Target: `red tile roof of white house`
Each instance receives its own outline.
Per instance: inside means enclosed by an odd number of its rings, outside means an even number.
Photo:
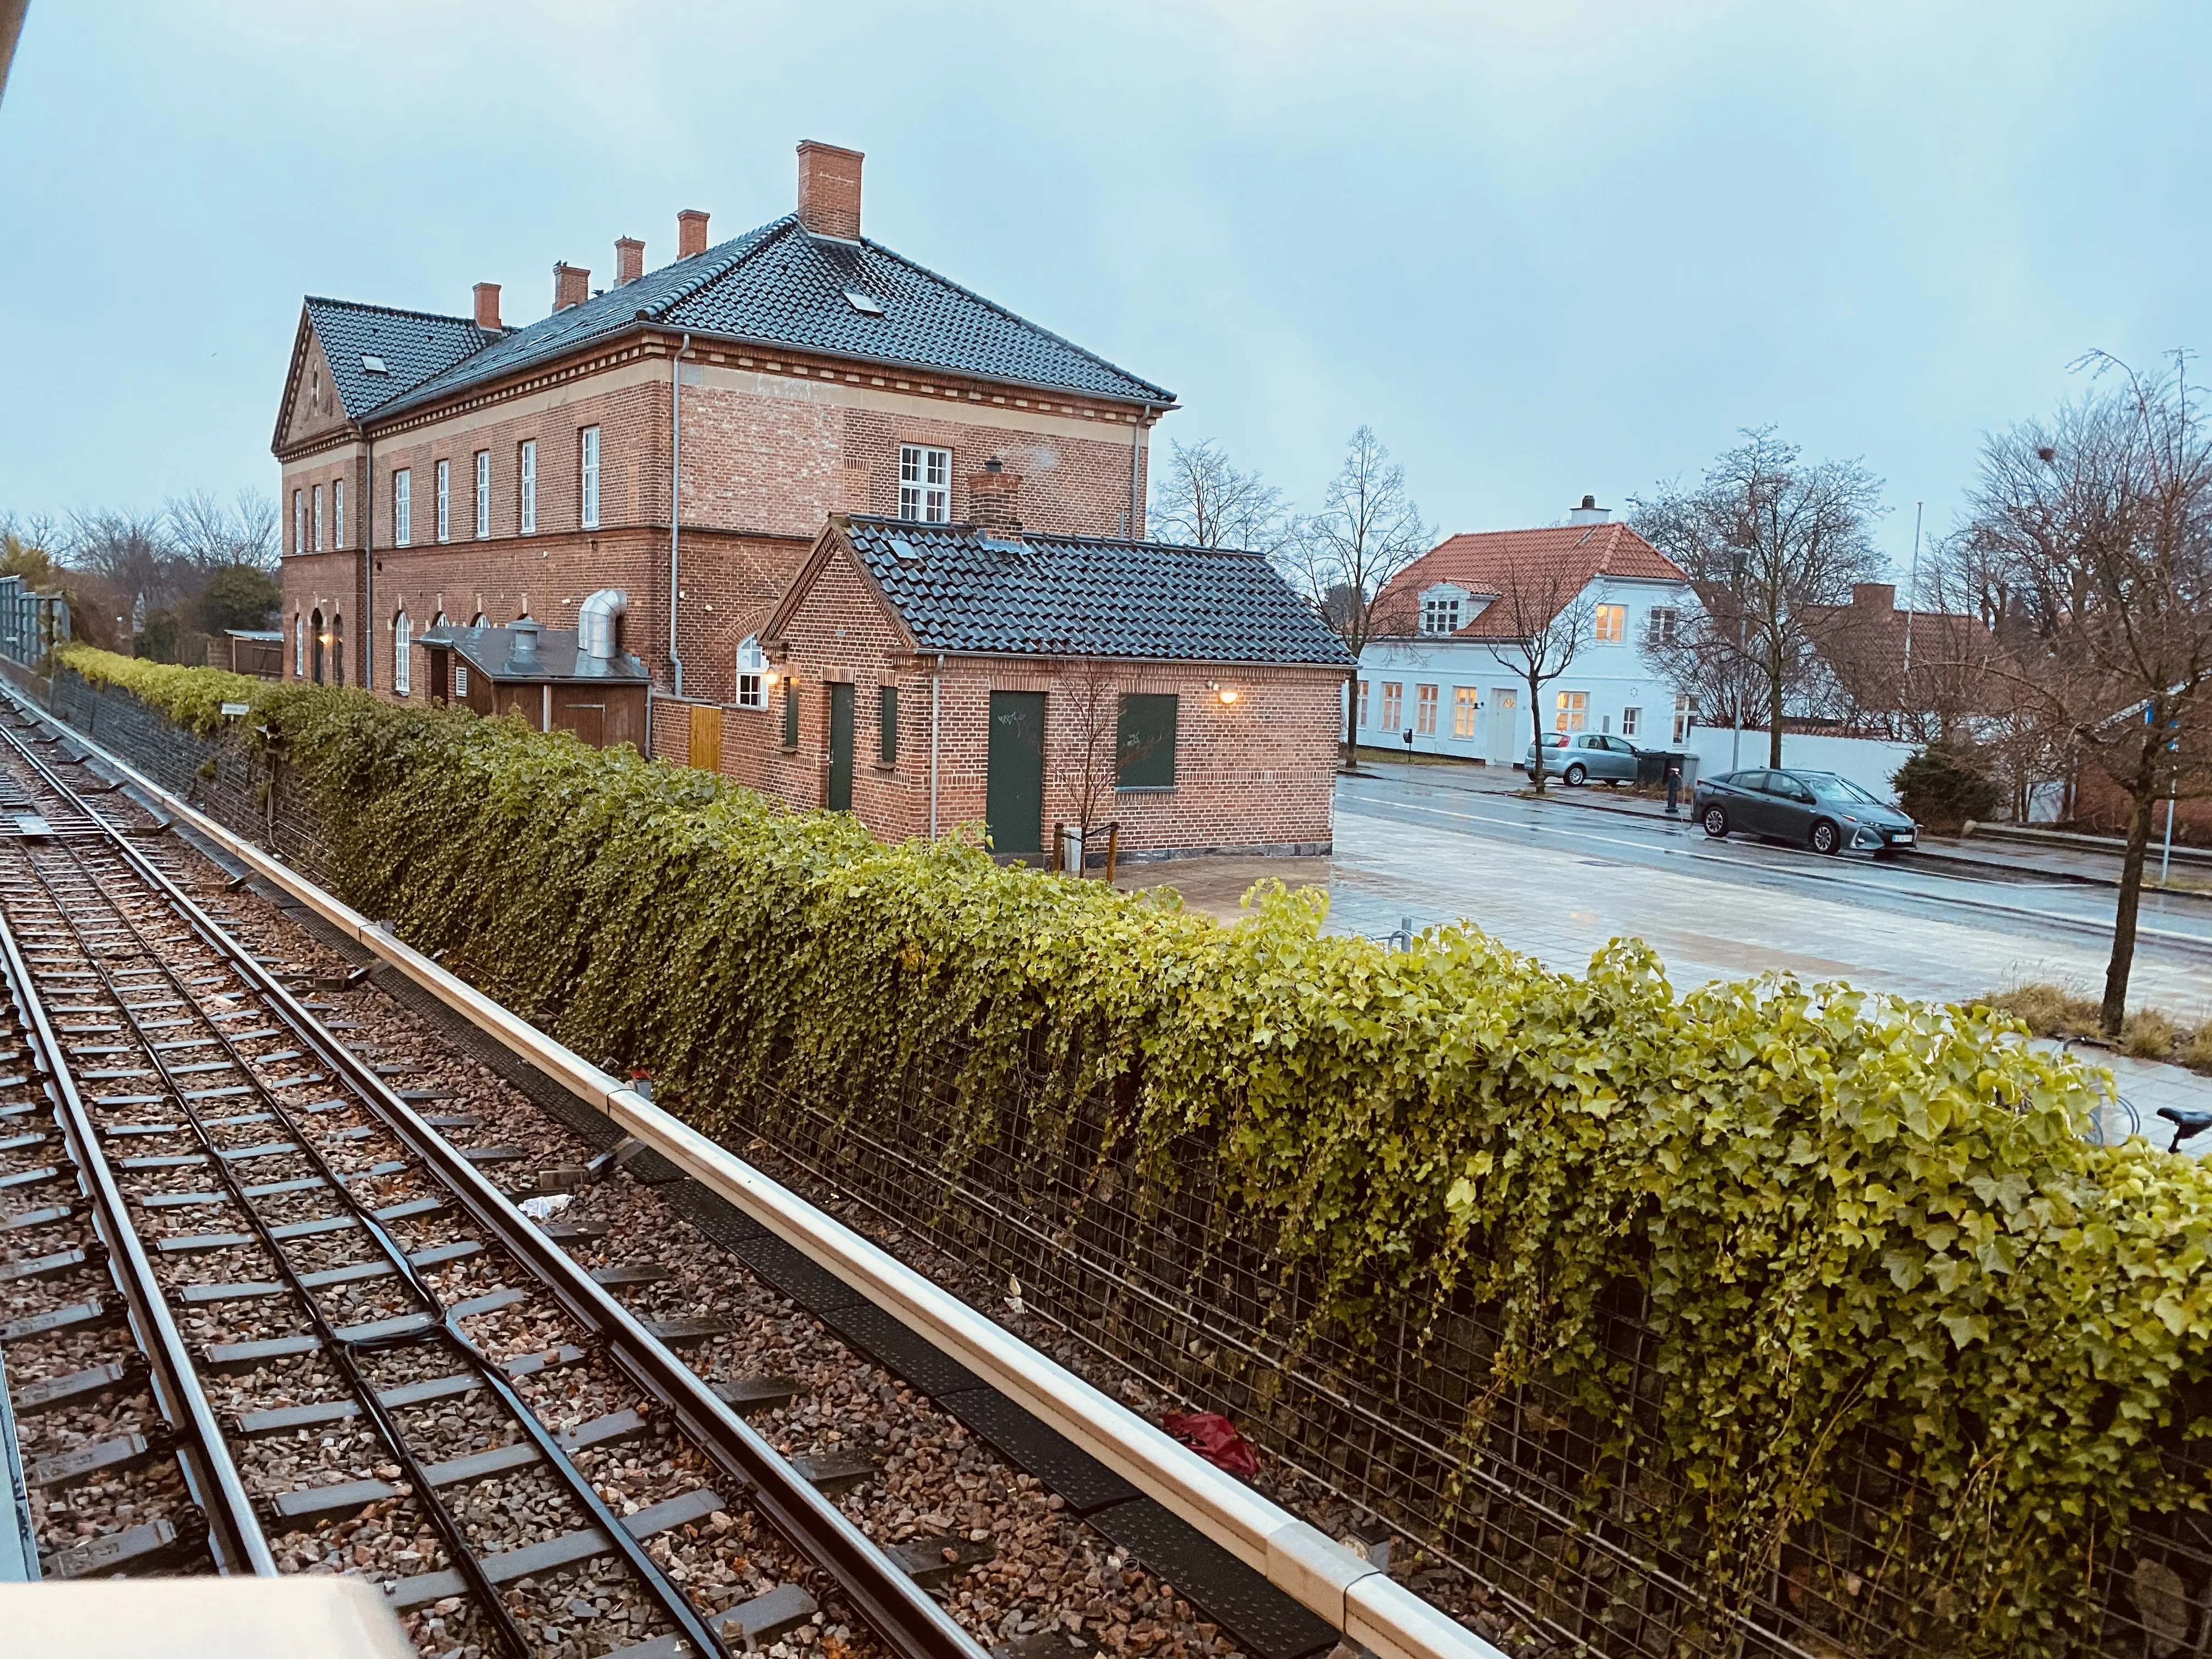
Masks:
[[[1563,606],[1599,575],[1687,584],[1688,575],[1630,526],[1615,521],[1508,531],[1460,533],[1449,538],[1392,579],[1378,597],[1377,617],[1401,607],[1407,611],[1407,633],[1418,623],[1417,595],[1432,586],[1448,582],[1475,595],[1496,599],[1516,579],[1538,581],[1559,594]],[[1510,607],[1490,605],[1457,631],[1455,639],[1508,638],[1515,631],[1505,624]]]

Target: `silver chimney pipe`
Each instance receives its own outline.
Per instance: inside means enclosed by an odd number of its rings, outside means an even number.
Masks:
[[[605,661],[619,656],[617,624],[627,614],[628,604],[625,590],[601,588],[582,601],[578,612],[578,645],[581,654]]]

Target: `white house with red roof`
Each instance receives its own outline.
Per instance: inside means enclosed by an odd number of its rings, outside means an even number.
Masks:
[[[1581,603],[1589,620],[1569,667],[1542,687],[1542,719],[1547,731],[1613,734],[1640,748],[1665,747],[1683,741],[1693,714],[1687,701],[1646,665],[1641,647],[1648,637],[1669,635],[1698,602],[1685,572],[1587,495],[1562,526],[1452,535],[1406,568],[1384,586],[1376,616],[1386,629],[1363,651],[1354,694],[1358,741],[1367,746],[1411,749],[1506,765],[1522,758],[1534,736],[1528,690],[1512,641],[1532,624],[1528,595],[1540,593],[1547,618]]]

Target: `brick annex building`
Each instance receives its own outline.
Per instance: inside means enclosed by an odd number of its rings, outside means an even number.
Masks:
[[[1030,854],[1054,820],[1121,821],[1133,852],[1326,847],[1334,715],[1348,659],[1261,562],[1190,550],[1167,559],[1142,539],[1149,433],[1174,396],[861,236],[861,155],[814,142],[799,145],[797,212],[712,246],[705,213],[678,215],[678,258],[648,272],[641,241],[617,240],[614,283],[594,292],[587,270],[556,264],[552,314],[526,327],[503,326],[497,286],[480,283],[469,318],[308,298],[299,325],[272,447],[283,466],[287,676],[426,696],[424,633],[534,620],[550,631],[573,628],[583,601],[608,588],[626,595],[618,646],[652,673],[652,751],[720,769],[801,805],[850,806],[882,835],[920,834],[984,816],[1001,851]],[[831,559],[862,525],[927,526],[932,549],[968,526],[989,556],[959,575],[971,617],[1014,606],[971,636],[916,629],[860,559]],[[1115,702],[1114,804],[1097,811],[1070,757],[1075,702],[1095,702],[1103,676]],[[1171,775],[1162,782],[1159,720],[1172,708]],[[1066,617],[1120,617],[1116,629],[1055,625],[1057,599]]]

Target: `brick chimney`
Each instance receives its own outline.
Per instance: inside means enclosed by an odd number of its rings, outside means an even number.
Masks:
[[[645,245],[641,240],[626,237],[615,241],[616,267],[616,282],[618,286],[638,280],[643,275]]]
[[[1005,471],[1000,459],[994,458],[985,463],[984,470],[968,479],[969,519],[985,534],[1017,540],[1022,536],[1019,507],[1020,476]]]
[[[680,210],[678,216],[678,258],[688,258],[704,252],[708,246],[708,216],[705,211],[696,210]]]
[[[1868,611],[1886,616],[1895,611],[1895,586],[1893,583],[1858,583],[1852,586],[1850,605],[1852,609]]]
[[[863,154],[811,140],[798,145],[799,167],[798,216],[804,228],[814,234],[856,241],[860,236],[861,177]]]
[[[474,311],[476,325],[483,329],[496,331],[501,330],[500,301],[501,284],[489,283],[479,283],[474,285]]]
[[[589,269],[572,266],[561,261],[554,266],[555,290],[553,309],[556,312],[580,303],[589,297]]]

